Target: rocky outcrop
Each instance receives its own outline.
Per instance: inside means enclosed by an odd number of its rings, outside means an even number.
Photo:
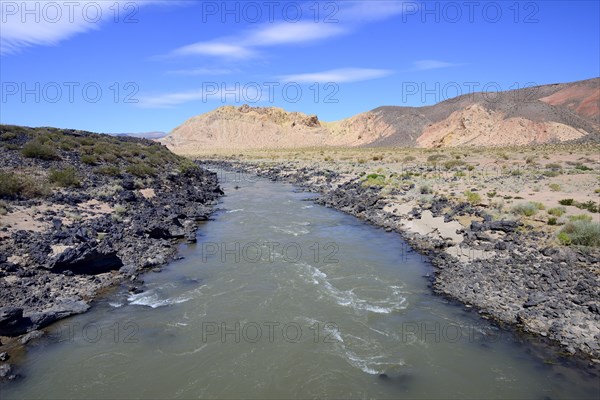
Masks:
[[[0,336],[15,336],[40,329],[60,319],[86,311],[94,298],[103,288],[123,282],[136,282],[138,274],[149,268],[156,268],[177,257],[177,247],[182,241],[195,242],[198,224],[208,218],[218,198],[222,193],[216,175],[187,160],[175,156],[162,146],[148,140],[129,138],[114,138],[89,133],[1,126],[0,132],[5,140],[0,141],[0,183],[3,212],[0,230]],[[56,150],[52,160],[23,156],[21,148],[28,142],[42,143],[46,137],[56,141]],[[78,183],[61,187],[49,180],[48,175],[54,171],[66,171],[73,166]],[[37,178],[36,186],[45,187],[43,192],[30,187],[30,175]],[[87,152],[100,154],[93,159],[86,160]]]

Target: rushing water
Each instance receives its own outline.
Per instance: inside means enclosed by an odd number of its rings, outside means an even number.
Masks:
[[[229,179],[219,213],[199,230],[199,243],[182,249],[185,259],[172,263],[160,273],[145,274],[146,290],[133,296],[122,289],[97,302],[90,312],[60,322],[53,327],[51,339],[29,348],[22,367],[23,380],[2,387],[2,399],[23,398],[324,398],[593,398],[599,395],[598,383],[590,373],[558,362],[512,334],[500,330],[475,314],[432,294],[427,284],[428,265],[408,248],[399,236],[365,224],[348,215],[303,201],[308,195],[294,192],[292,186],[262,180],[233,182]]]

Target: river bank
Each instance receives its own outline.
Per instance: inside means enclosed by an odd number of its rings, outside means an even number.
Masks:
[[[383,192],[381,186],[365,184],[365,177],[341,173],[334,168],[320,168],[306,163],[290,161],[269,162],[237,161],[221,161],[214,159],[209,165],[241,172],[240,179],[251,179],[252,174],[291,183],[305,190],[321,194],[316,203],[343,211],[383,228],[399,232],[414,249],[428,258],[434,267],[432,286],[435,291],[477,309],[482,316],[505,323],[560,344],[566,353],[583,355],[597,362],[600,357],[600,279],[598,273],[599,258],[597,249],[580,249],[546,244],[554,240],[548,232],[534,228],[515,219],[494,219],[484,207],[430,194],[426,201],[408,200],[407,193],[414,189],[414,185]]]
[[[153,269],[158,272],[161,266],[177,258],[177,247],[181,241],[195,242],[198,225],[208,219],[218,198],[222,193],[215,174],[171,153],[164,147],[147,140],[128,138],[115,138],[105,135],[48,129],[42,132],[27,128],[3,126],[0,159],[2,210],[0,236],[0,361],[7,361],[11,355],[6,353],[11,344],[24,343],[43,334],[39,330],[60,319],[87,311],[97,294],[112,286],[125,283],[131,292],[141,291],[139,273]],[[9,364],[1,364],[1,378],[14,378]]]

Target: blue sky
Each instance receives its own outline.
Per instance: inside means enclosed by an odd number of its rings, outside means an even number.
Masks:
[[[600,76],[600,7],[598,1],[487,2],[341,1],[301,2],[279,1],[159,1],[135,2],[119,1],[29,2],[25,9],[21,1],[1,1],[0,39],[1,123],[81,129],[107,133],[169,131],[187,119],[226,104],[282,107],[290,111],[303,111],[330,122],[384,105],[424,106],[475,90],[506,90],[530,85],[573,81]]]

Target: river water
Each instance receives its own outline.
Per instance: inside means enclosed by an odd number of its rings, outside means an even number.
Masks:
[[[20,371],[25,377],[2,388],[2,399],[23,398],[324,398],[595,398],[600,394],[597,380],[589,372],[554,357],[549,351],[509,332],[502,331],[473,312],[433,294],[428,286],[429,265],[405,245],[400,236],[365,224],[355,218],[305,201],[308,194],[295,192],[290,185],[223,174],[225,195],[213,220],[200,227],[198,244],[182,247],[183,259],[172,263],[161,272],[144,274],[145,291],[134,295],[120,289],[99,300],[89,312],[54,324],[49,338],[29,348]]]

